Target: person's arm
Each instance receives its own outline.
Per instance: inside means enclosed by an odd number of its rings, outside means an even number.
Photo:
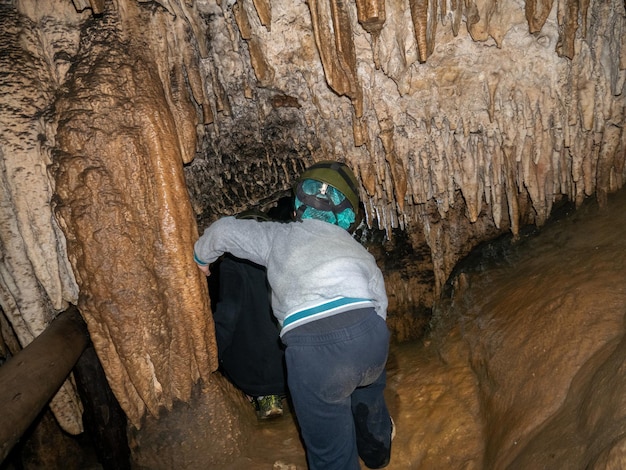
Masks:
[[[211,272],[210,273],[209,265],[202,262],[200,262],[197,260],[196,259],[196,264],[197,264],[199,269],[203,272],[206,277],[210,276]]]
[[[200,238],[194,243],[193,257],[200,270],[207,275],[210,273],[209,265],[217,260],[222,254],[226,252],[222,239],[226,237],[228,232],[228,219],[236,220],[232,217],[225,217],[215,222],[208,227]]]
[[[246,219],[237,219],[233,217],[224,217],[211,224],[197,241],[194,246],[194,260],[203,272],[208,271],[208,266],[224,253],[228,252],[239,258],[247,259],[259,265],[266,266],[274,235],[276,231],[285,229],[285,224],[270,222],[262,222]]]

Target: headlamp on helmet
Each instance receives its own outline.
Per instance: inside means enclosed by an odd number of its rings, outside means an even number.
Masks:
[[[350,231],[356,227],[359,208],[358,183],[352,171],[343,163],[332,161],[325,161],[314,164],[301,175],[296,184],[294,205],[296,210],[296,218],[300,220],[308,218],[312,218],[332,223]]]

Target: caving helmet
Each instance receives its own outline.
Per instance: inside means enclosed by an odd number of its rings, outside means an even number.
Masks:
[[[301,220],[309,218],[325,221],[339,226],[351,232],[355,229],[359,222],[360,203],[357,179],[351,169],[343,163],[334,161],[321,161],[306,169],[298,179],[294,188],[294,208],[296,212],[296,219]]]

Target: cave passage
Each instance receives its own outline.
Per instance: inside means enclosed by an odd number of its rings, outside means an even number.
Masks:
[[[626,288],[623,282],[626,259],[626,190],[610,196],[608,206],[602,210],[591,200],[577,210],[565,210],[539,230],[527,230],[523,239],[496,242],[507,246],[484,245],[455,277],[453,294],[435,310],[429,333],[423,339],[392,344],[388,365],[387,399],[398,430],[392,449],[391,470],[421,469],[548,468],[586,469],[592,462],[604,462],[599,468],[612,468],[625,457],[623,430],[626,423],[626,391],[624,321],[626,313]],[[203,454],[201,444],[207,423],[201,418],[210,395],[198,393],[190,405],[181,405],[162,420],[149,420],[135,438],[142,443],[137,462],[155,469],[163,459],[179,462],[181,468],[195,468],[211,456]],[[306,464],[294,417],[289,411],[282,419],[255,423],[243,455],[211,468],[230,470],[246,468],[305,470]],[[251,407],[241,400],[241,417],[253,415]],[[169,438],[163,442],[165,429]]]

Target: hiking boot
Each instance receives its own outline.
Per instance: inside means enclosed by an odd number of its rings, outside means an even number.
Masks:
[[[267,419],[279,417],[283,415],[283,411],[282,400],[279,395],[268,395],[268,396],[255,397],[255,403],[259,419]]]
[[[382,442],[375,440],[370,432],[365,438],[362,433],[357,432],[357,447],[359,456],[367,468],[372,469],[381,469],[386,467],[389,465],[391,458],[391,444],[396,435],[396,428],[394,420],[390,416],[390,439],[388,447]]]

